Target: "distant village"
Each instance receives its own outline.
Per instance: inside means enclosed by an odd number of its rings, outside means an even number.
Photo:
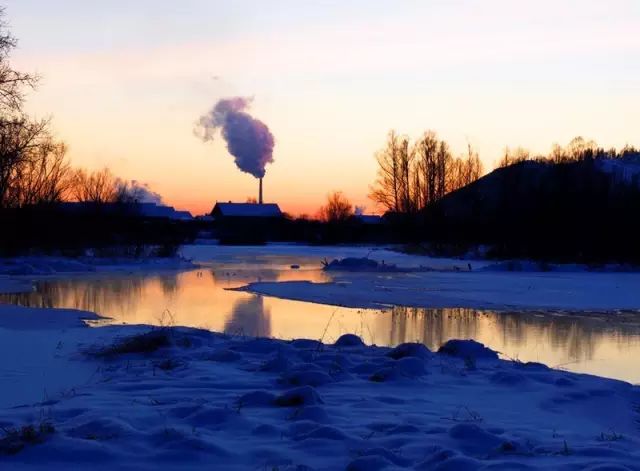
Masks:
[[[110,213],[121,212],[123,204],[127,207],[129,213],[145,218],[162,218],[177,221],[190,221],[194,220],[207,221],[239,220],[252,221],[257,221],[265,219],[278,219],[286,217],[277,203],[239,203],[228,201],[230,202],[216,202],[212,210],[209,214],[194,216],[189,211],[176,209],[172,206],[149,202],[136,203],[100,203],[100,211]],[[95,210],[97,203],[87,202],[64,202],[59,204],[59,209],[68,214],[79,215]],[[372,225],[382,224],[383,216],[367,214],[355,214],[354,217],[363,224]]]

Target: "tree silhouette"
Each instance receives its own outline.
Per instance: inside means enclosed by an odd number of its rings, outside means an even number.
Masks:
[[[467,157],[453,158],[447,142],[439,140],[435,132],[427,131],[412,145],[407,137],[398,137],[394,130],[388,134],[387,144],[384,149],[376,154],[378,165],[378,176],[371,189],[369,197],[388,211],[402,213],[414,213],[440,199],[446,194],[470,183],[478,179],[482,174],[483,168],[477,152],[469,144]]]
[[[349,220],[354,214],[353,206],[343,193],[339,191],[336,191],[328,195],[326,205],[321,207],[319,214],[321,221],[332,223],[343,223]]]
[[[25,89],[33,88],[38,80],[36,76],[14,70],[9,62],[10,53],[16,47],[17,41],[6,28],[6,24],[3,20],[4,8],[0,8],[0,208],[15,207],[43,202],[57,201],[61,199],[68,183],[68,175],[69,167],[65,159],[66,148],[63,143],[55,141],[48,129],[49,120],[32,120],[23,111]]]

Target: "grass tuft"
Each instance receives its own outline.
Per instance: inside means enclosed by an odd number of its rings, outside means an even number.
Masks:
[[[160,349],[171,345],[171,341],[169,333],[164,330],[156,330],[142,334],[135,335],[118,340],[112,344],[89,352],[90,355],[98,357],[108,357],[129,354],[147,354],[152,353]]]
[[[55,428],[50,422],[42,422],[36,426],[31,424],[23,426],[19,428],[13,428],[3,429],[5,435],[0,440],[0,454],[9,455],[17,454],[27,446],[42,443],[51,435],[55,432]]]

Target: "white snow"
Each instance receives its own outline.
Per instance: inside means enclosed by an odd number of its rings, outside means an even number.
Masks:
[[[291,244],[269,244],[258,246],[191,245],[184,246],[181,250],[181,255],[187,259],[201,263],[214,262],[218,264],[231,263],[235,266],[242,265],[259,265],[267,263],[272,266],[277,266],[288,267],[293,263],[300,264],[302,268],[319,268],[322,261],[350,257],[368,257],[381,263],[408,268],[425,268],[442,271],[449,270],[467,270],[470,262],[475,270],[491,265],[492,262],[479,260],[473,261],[450,258],[436,258],[407,254],[381,246],[315,246]]]
[[[75,310],[27,308],[0,304],[0,386],[0,407],[14,406],[23,403],[30,403],[41,401],[84,382],[94,373],[95,367],[83,363],[70,364],[68,356],[75,352],[79,335],[85,331],[82,319],[97,319],[95,314]]]
[[[623,382],[550,370],[543,366],[480,358],[473,360],[428,352],[423,346],[395,349],[360,346],[352,336],[341,341],[342,346],[324,345],[312,340],[285,341],[236,337],[178,328],[154,331],[169,336],[172,345],[149,354],[129,354],[106,357],[82,354],[115,344],[118,337],[146,331],[141,327],[70,328],[68,341],[81,343],[61,353],[58,369],[94,371],[79,383],[35,401],[24,398],[1,411],[3,429],[10,431],[31,424],[44,430],[38,444],[15,439],[10,444],[25,447],[11,455],[0,455],[0,462],[11,469],[227,469],[593,469],[608,464],[610,469],[637,469],[640,456],[639,411],[640,389]],[[19,369],[23,360],[13,359]]]
[[[0,293],[12,293],[27,292],[32,290],[33,286],[31,282],[27,280],[22,279],[18,279],[5,275],[0,275]]]
[[[60,256],[23,256],[11,258],[0,258],[0,277],[4,278],[22,276],[40,277],[54,275],[85,274],[89,272],[124,272],[128,273],[146,271],[144,272],[171,270],[177,270],[197,268],[198,266],[190,261],[180,257],[157,258],[153,257],[138,258],[122,257],[97,257],[85,256],[77,258],[72,258]]]
[[[154,329],[152,335],[168,339],[169,345],[152,352],[105,355],[113,345],[122,347],[122,338],[151,331],[147,326],[84,327],[82,320],[97,317],[82,311],[22,308],[0,304],[0,467],[15,470],[52,469],[192,469],[365,470],[388,469],[640,469],[640,387],[619,381],[549,369],[542,365],[499,360],[476,345],[462,344],[456,356],[433,353],[417,343],[392,349],[363,345],[353,336],[343,337],[333,346],[314,340],[280,340],[238,337],[185,328]],[[635,292],[640,276],[633,274],[445,272],[390,274],[340,274],[329,284],[294,282],[252,284],[251,289],[279,296],[357,306],[396,303],[405,305],[500,306],[612,309],[640,307],[640,296]],[[187,247],[183,252],[192,259],[241,265],[266,263],[261,254],[277,255],[280,264],[299,263],[304,270],[324,257],[360,256],[371,248],[319,248],[274,246],[266,248]],[[424,259],[375,249],[371,255],[388,263],[453,267],[461,261]],[[0,291],[30,289],[27,282],[0,276]]]
[[[422,307],[463,307],[493,309],[630,310],[640,310],[640,272],[618,271],[625,267],[605,266],[606,271],[587,271],[585,266],[578,265],[554,266],[552,271],[531,271],[537,264],[519,262],[514,265],[527,268],[516,271],[506,271],[507,263],[497,263],[485,260],[467,260],[409,255],[380,247],[268,245],[241,248],[218,246],[188,246],[183,249],[183,255],[202,263],[257,264],[271,262],[278,256],[283,267],[302,259],[302,268],[317,267],[323,259],[367,256],[377,261],[408,268],[424,268],[432,271],[405,273],[331,273],[332,283],[313,283],[301,281],[264,282],[252,283],[243,289],[248,291],[281,298],[352,307],[377,307],[391,305]]]
[[[461,272],[376,273],[344,273],[335,275],[331,283],[315,283],[304,281],[264,282],[251,283],[242,289],[255,293],[282,298],[352,307],[377,307],[389,305],[398,305],[420,307],[461,307],[498,310],[511,309],[607,310],[640,309],[640,273],[622,273],[550,272],[546,273],[473,271]]]

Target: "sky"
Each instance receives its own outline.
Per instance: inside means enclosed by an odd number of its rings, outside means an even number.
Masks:
[[[250,113],[267,124],[275,137],[274,163],[268,166],[264,182],[265,199],[294,214],[314,214],[330,192],[338,189],[367,212],[380,211],[367,196],[376,174],[375,152],[383,146],[390,128],[414,138],[432,129],[459,154],[471,143],[478,151],[486,169],[491,170],[506,146],[523,146],[535,153],[547,152],[555,142],[565,144],[579,134],[607,148],[640,141],[640,0],[543,0],[527,1],[497,0],[387,0],[268,0],[151,0],[91,2],[84,0],[5,0],[7,24],[20,43],[10,59],[16,68],[41,74],[40,87],[29,95],[27,110],[37,117],[51,117],[55,133],[68,144],[71,163],[91,169],[107,167],[123,178],[145,182],[168,203],[199,215],[210,210],[215,201],[241,201],[257,196],[257,180],[237,169],[221,138],[205,144],[194,135],[194,124],[221,98],[236,96],[254,97]]]

